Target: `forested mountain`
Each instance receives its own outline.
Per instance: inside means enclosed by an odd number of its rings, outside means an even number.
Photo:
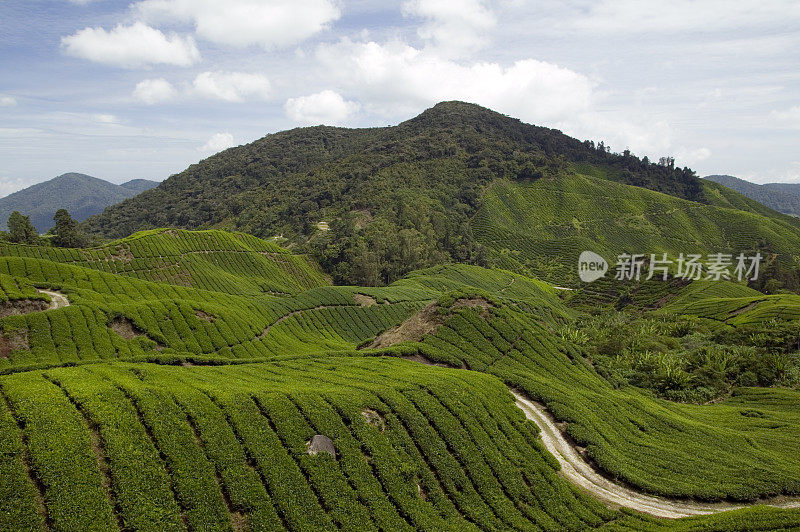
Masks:
[[[395,127],[357,129],[325,127],[301,128],[269,135],[249,145],[228,149],[171,177],[156,188],[113,207],[85,222],[88,231],[119,238],[138,230],[159,227],[237,229],[265,238],[279,235],[289,244],[311,253],[337,282],[370,285],[388,284],[412,270],[448,262],[501,265],[561,282],[588,238],[584,222],[596,221],[608,194],[634,195],[642,208],[637,215],[648,219],[645,232],[656,232],[648,242],[656,242],[658,250],[681,252],[677,243],[664,245],[664,222],[653,216],[672,216],[672,208],[687,214],[668,230],[684,234],[693,212],[700,212],[703,223],[687,232],[695,235],[691,248],[703,251],[735,251],[729,238],[729,210],[741,223],[734,229],[756,238],[747,240],[747,249],[756,247],[759,237],[789,256],[794,245],[777,245],[775,235],[796,232],[796,222],[734,192],[696,177],[692,169],[675,167],[670,157],[654,163],[628,153],[613,154],[601,143],[579,141],[556,130],[533,126],[473,104],[446,101]],[[495,230],[509,223],[526,224],[533,221],[520,218],[497,219],[498,208],[486,213],[486,201],[503,185],[570,191],[590,201],[583,209],[562,209],[546,219],[551,240],[561,242],[556,246],[519,247],[524,242],[498,239]],[[631,221],[608,219],[588,240],[606,242],[605,251],[620,252],[643,229]],[[515,208],[536,220],[538,212],[549,208],[552,197],[533,194]],[[534,225],[515,225],[517,231],[534,230]],[[763,232],[764,219],[775,226]],[[669,203],[669,209],[649,208]]]
[[[132,180],[121,185],[117,185],[101,179],[78,173],[66,173],[48,181],[34,185],[0,199],[0,220],[4,226],[12,211],[18,211],[29,218],[39,232],[45,232],[54,225],[53,216],[58,209],[66,208],[75,219],[80,221],[100,212],[105,208],[157,185],[157,182],[141,179]]]
[[[761,185],[731,176],[725,175],[708,175],[705,179],[721,184],[769,207],[777,211],[794,216],[800,216],[800,184],[780,183],[773,183]]]

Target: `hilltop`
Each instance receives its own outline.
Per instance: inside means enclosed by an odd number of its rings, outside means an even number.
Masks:
[[[61,208],[67,209],[75,220],[81,221],[104,210],[107,206],[115,204],[153,187],[158,186],[157,182],[141,179],[137,179],[118,185],[88,175],[77,173],[67,173],[52,179],[13,193],[0,199],[0,220],[4,227],[12,211],[18,211],[24,215],[29,216],[32,223],[40,233],[44,233],[54,225],[53,217],[56,211]]]
[[[780,183],[772,183],[761,185],[731,176],[725,175],[708,175],[705,179],[718,183],[767,206],[779,212],[795,216],[800,216],[800,184]]]
[[[676,168],[668,158],[656,164],[628,153],[612,154],[600,143],[582,142],[551,129],[530,125],[473,104],[446,101],[397,126],[363,129],[324,127],[301,128],[269,135],[250,144],[226,150],[172,176],[156,188],[113,207],[84,223],[87,230],[116,238],[150,227],[171,226],[188,229],[209,228],[237,229],[264,238],[272,238],[310,253],[338,283],[385,285],[413,270],[451,261],[484,265],[492,263],[548,278],[549,270],[536,267],[542,251],[501,242],[490,234],[502,231],[506,221],[498,220],[499,212],[486,212],[496,192],[506,186],[569,191],[579,183],[591,183],[591,194],[641,196],[641,205],[665,204],[684,213],[683,220],[699,211],[708,222],[702,231],[687,230],[696,235],[695,249],[724,252],[733,246],[717,236],[730,230],[724,225],[729,214],[744,221],[735,228],[749,234],[763,234],[770,246],[776,231],[762,231],[762,224],[780,225],[780,232],[797,232],[792,220],[722,186],[697,178],[689,168]],[[605,205],[589,199],[588,208],[554,213],[547,222],[569,241],[581,245],[580,223],[590,223]],[[538,211],[549,209],[550,197],[527,195],[527,203],[517,206],[535,218]],[[630,240],[638,227],[622,224],[612,230]],[[580,250],[569,246],[570,255],[557,258],[570,266]],[[612,253],[622,251],[620,238],[606,249]],[[499,256],[509,252],[521,256],[511,262]],[[686,232],[680,224],[673,227],[676,235]],[[786,245],[773,244],[782,253],[788,250]],[[569,282],[563,278],[549,277],[553,281]],[[670,251],[683,251],[664,245]]]

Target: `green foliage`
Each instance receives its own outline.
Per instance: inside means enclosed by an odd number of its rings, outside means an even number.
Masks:
[[[673,261],[681,254],[741,253],[752,254],[758,251],[791,273],[800,267],[795,250],[800,249],[800,234],[796,220],[775,213],[772,218],[752,212],[696,203],[644,189],[615,183],[587,175],[565,175],[554,179],[543,179],[530,184],[509,180],[496,181],[486,191],[482,205],[470,224],[476,239],[489,251],[489,259],[502,267],[566,285],[578,285],[576,263],[581,252],[591,250],[605,257],[610,264],[609,275],[613,276],[616,259],[620,253],[667,254]],[[765,271],[762,279],[776,278],[779,274]]]
[[[71,248],[77,248],[85,246],[89,240],[78,230],[77,221],[73,220],[66,209],[59,209],[54,216],[55,225],[50,232],[53,234],[52,244],[58,247]]]
[[[667,496],[709,499],[725,498],[752,500],[767,494],[798,493],[796,462],[786,452],[798,443],[795,427],[798,421],[797,390],[736,388],[733,398],[708,406],[687,405],[660,400],[631,386],[616,388],[599,374],[584,358],[586,353],[570,342],[552,334],[532,315],[505,307],[491,310],[492,317],[488,322],[474,310],[463,310],[417,347],[421,353],[433,360],[492,374],[548,406],[557,419],[567,423],[567,432],[604,471],[642,489]],[[687,384],[687,374],[669,354],[640,351],[637,361],[663,390],[680,390]],[[769,421],[744,416],[739,412],[751,408],[762,410]]]
[[[16,243],[27,244],[36,244],[39,238],[35,227],[32,225],[28,216],[24,216],[17,211],[13,211],[8,220],[9,236],[9,241]]]
[[[34,471],[42,476],[48,515],[57,529],[112,530],[117,521],[132,529],[231,529],[233,520],[253,529],[334,530],[428,530],[520,527],[576,530],[601,525],[615,514],[568,487],[533,439],[535,434],[497,378],[423,366],[395,358],[325,358],[305,363],[257,364],[224,367],[222,382],[217,368],[180,368],[138,364],[101,364],[2,377],[0,387],[9,397],[13,415],[23,417]],[[319,432],[333,438],[338,456],[306,454],[306,441]],[[67,425],[59,440],[65,443],[55,450],[36,445]],[[382,429],[368,423],[362,414],[367,407],[386,421]],[[33,501],[20,498],[13,510],[37,512]],[[62,511],[55,501],[73,501],[72,511]],[[107,457],[106,470],[100,469],[94,453]],[[71,469],[64,469],[63,456],[73,456]],[[72,492],[80,482],[86,487],[79,497]],[[90,445],[92,431],[99,435],[97,446]],[[55,418],[62,420],[52,427],[47,426]]]

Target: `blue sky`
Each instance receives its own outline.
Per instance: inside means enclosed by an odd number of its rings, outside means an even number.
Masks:
[[[0,10],[0,196],[72,170],[119,182],[135,178],[162,179],[226,147],[247,143],[274,131],[320,123],[357,127],[396,124],[443,100],[458,99],[474,102],[538,125],[558,128],[581,139],[605,140],[616,152],[628,148],[643,156],[672,155],[701,174],[726,173],[761,182],[800,180],[800,3],[787,1],[643,0],[406,0],[395,2],[356,0],[3,0]]]

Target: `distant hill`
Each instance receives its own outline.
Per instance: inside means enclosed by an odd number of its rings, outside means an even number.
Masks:
[[[794,216],[800,216],[800,184],[774,183],[761,185],[728,175],[708,175],[705,179],[721,184],[765,205],[777,211]]]
[[[87,231],[118,239],[139,230],[170,226],[185,229],[233,229],[264,238],[281,236],[298,251],[310,253],[338,284],[385,285],[413,270],[451,262],[498,265],[559,283],[573,282],[579,252],[593,248],[613,259],[617,253],[730,253],[748,251],[761,241],[792,264],[800,252],[800,222],[720,185],[698,178],[690,168],[676,168],[669,157],[655,163],[627,152],[612,153],[602,144],[574,139],[557,130],[531,125],[474,104],[446,101],[394,127],[351,129],[322,126],[279,132],[243,146],[231,148],[195,164],[151,190],[111,208],[83,223]]]
[[[118,186],[135,192],[140,193],[155,187],[160,183],[155,181],[144,179],[135,179],[130,181],[123,183]]]
[[[53,216],[58,209],[65,207],[76,220],[81,221],[102,211],[109,206],[120,202],[158,185],[157,182],[141,179],[132,180],[121,185],[117,185],[101,179],[78,173],[67,173],[45,182],[37,184],[0,199],[0,223],[4,229],[10,214],[15,210],[29,217],[39,232],[45,232],[54,225]]]

